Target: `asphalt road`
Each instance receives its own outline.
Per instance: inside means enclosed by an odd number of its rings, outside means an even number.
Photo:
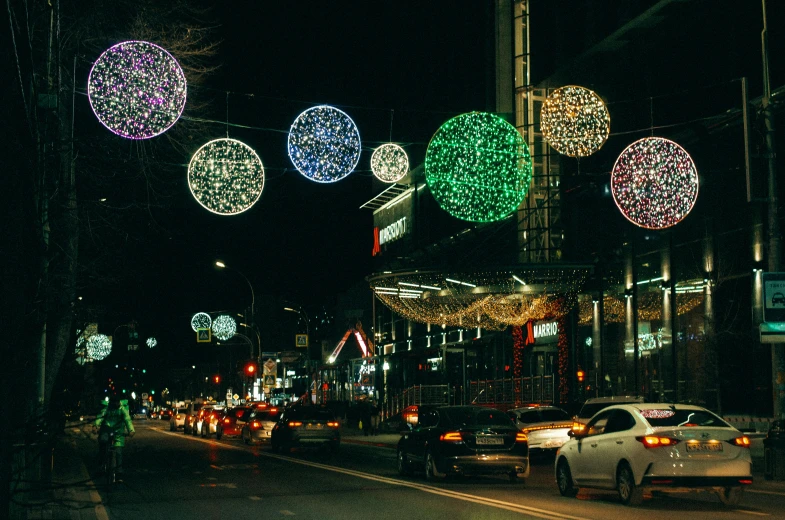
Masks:
[[[504,477],[463,478],[451,479],[432,485],[419,476],[400,478],[395,469],[395,453],[393,449],[344,442],[336,456],[324,451],[295,451],[288,455],[274,454],[266,447],[247,447],[238,439],[207,440],[168,431],[168,423],[161,421],[136,421],[137,435],[127,443],[125,454],[127,469],[124,483],[108,487],[96,475],[95,442],[85,438],[79,439],[77,446],[92,475],[109,519],[187,519],[200,520],[223,519],[269,519],[295,517],[303,519],[502,519],[511,518],[596,519],[732,519],[756,517],[785,518],[785,485],[749,489],[738,508],[726,508],[712,493],[655,496],[636,509],[622,506],[612,492],[583,492],[575,499],[561,498],[554,482],[551,463],[536,463],[526,484],[512,484]]]

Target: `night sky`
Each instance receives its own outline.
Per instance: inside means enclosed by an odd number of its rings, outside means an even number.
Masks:
[[[135,232],[146,237],[116,261],[140,266],[143,274],[114,286],[84,287],[98,303],[112,309],[116,323],[135,318],[151,334],[179,342],[190,335],[189,318],[196,311],[240,310],[250,304],[247,284],[237,273],[215,271],[213,261],[220,259],[249,277],[259,301],[268,296],[289,300],[310,309],[333,303],[336,295],[371,273],[372,211],[358,208],[385,187],[370,174],[370,155],[379,144],[391,141],[405,146],[412,168],[422,164],[428,140],[445,120],[471,110],[493,110],[493,2],[478,0],[384,2],[222,2],[206,20],[221,41],[216,70],[204,85],[189,85],[189,92],[207,103],[199,112],[190,111],[176,126],[187,130],[197,116],[208,121],[201,137],[185,144],[180,164],[169,165],[167,210],[152,210],[137,221]],[[641,60],[619,63],[606,59],[606,67],[624,66],[633,80],[599,92],[611,102],[613,124],[623,121],[621,101],[678,90],[702,77],[705,84],[740,76],[750,70],[752,92],[759,92],[760,8],[733,13],[714,7],[701,26],[688,26],[678,17],[651,30],[672,32],[669,46],[662,46],[662,38],[648,38],[646,28],[632,34]],[[640,12],[658,2],[635,0],[603,10],[603,2],[532,1],[533,82],[543,81]],[[187,187],[187,157],[208,140],[228,135],[254,147],[264,163],[266,178],[263,196],[250,211],[231,217],[210,214],[195,202]],[[288,158],[286,132],[299,113],[317,104],[332,104],[350,115],[358,126],[364,147],[356,171],[335,184],[316,184],[296,172]],[[622,132],[620,141],[609,140],[609,153],[586,162],[586,171],[609,172],[617,148],[630,138]],[[563,75],[564,83],[582,83],[587,74],[578,66]],[[92,117],[85,97],[76,108],[86,120]],[[707,39],[719,27],[727,28],[727,38]],[[663,103],[656,114],[664,120],[672,115]],[[780,12],[775,5],[770,8],[770,21]],[[720,39],[725,47],[712,54]]]

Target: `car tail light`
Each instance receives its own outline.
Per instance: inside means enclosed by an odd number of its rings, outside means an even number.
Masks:
[[[451,442],[459,442],[463,441],[461,432],[445,432],[440,437],[440,441]]]
[[[571,430],[575,433],[580,434],[586,431],[586,424],[584,424],[580,422],[573,422],[572,425]]]
[[[746,436],[740,436],[742,437],[735,438],[730,440],[729,442],[737,446],[743,447],[750,448],[751,444],[750,438]]]
[[[252,421],[250,426],[251,426],[252,429],[263,429],[262,424],[258,421]]]
[[[673,446],[679,442],[679,440],[673,438],[653,435],[644,436],[636,437],[636,440],[640,441],[646,448],[650,448],[667,447]]]
[[[278,409],[276,408],[272,408],[268,411],[272,414],[273,413],[277,413],[278,411]]]
[[[177,421],[178,420],[181,418],[180,414],[177,414],[176,417]]]
[[[302,426],[303,423],[300,421],[289,421],[288,426],[291,427],[298,427]]]
[[[223,422],[225,423],[223,424],[229,424],[231,422],[229,418],[225,418]]]
[[[332,427],[336,428],[339,427],[339,423],[336,421],[328,421],[327,424],[328,427]]]
[[[516,434],[515,441],[516,443],[523,442],[528,442],[528,437],[526,433],[522,432],[517,432]]]

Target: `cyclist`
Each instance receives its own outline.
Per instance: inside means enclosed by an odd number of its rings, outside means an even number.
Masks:
[[[99,450],[99,466],[103,467],[108,449],[107,445],[110,437],[110,433],[114,433],[114,439],[113,444],[115,448],[116,474],[116,482],[122,482],[123,467],[122,458],[122,449],[125,444],[125,434],[127,429],[129,437],[133,436],[135,432],[127,405],[127,400],[122,400],[116,395],[111,396],[108,405],[97,415],[94,428],[98,430]]]

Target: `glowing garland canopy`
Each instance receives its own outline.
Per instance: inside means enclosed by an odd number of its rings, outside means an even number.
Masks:
[[[160,135],[176,123],[183,111],[186,101],[186,78],[176,59],[164,49],[152,43],[141,41],[126,41],[113,46],[102,53],[91,70],[88,81],[88,97],[95,115],[104,126],[117,135],[132,139],[147,139]]]
[[[104,359],[111,353],[112,347],[112,340],[107,336],[103,334],[96,334],[89,337],[86,341],[86,349],[87,357],[99,361]]]
[[[617,159],[611,174],[611,188],[615,203],[626,219],[638,226],[649,229],[664,229],[672,226],[684,219],[694,206],[698,195],[699,181],[696,168],[689,154],[675,142],[660,137],[649,137],[638,140],[626,148]]]
[[[541,132],[548,142],[558,153],[572,157],[585,157],[591,155],[600,149],[607,139],[610,131],[610,117],[606,106],[600,97],[591,90],[578,86],[564,86],[552,92],[543,104],[540,119]]]
[[[489,113],[473,112],[454,117],[440,127],[430,141],[425,158],[425,175],[431,192],[441,208],[456,218],[472,222],[494,222],[502,219],[514,211],[526,196],[532,176],[532,165],[527,145],[514,127],[498,116]]]
[[[264,186],[264,170],[261,160],[253,149],[241,142],[233,139],[224,138],[211,141],[202,146],[193,156],[188,167],[188,177],[189,187],[195,199],[207,210],[220,215],[231,215],[244,212],[254,205],[260,197]]]
[[[359,160],[361,149],[361,144],[359,132],[353,120],[343,111],[327,105],[320,105],[302,112],[293,123],[288,134],[288,152],[290,159],[297,170],[308,179],[321,183],[329,183],[341,180],[354,170]]]
[[[388,143],[380,146],[373,152],[371,159],[371,169],[373,174],[381,181],[387,183],[393,183],[398,181],[404,177],[408,172],[409,168],[409,162],[407,154],[402,147],[392,143]]]
[[[76,361],[79,365],[83,365],[88,362],[94,361],[88,356],[86,342],[92,336],[97,334],[98,328],[98,323],[87,323],[83,331],[78,329],[76,331],[77,336],[75,346]]]
[[[219,315],[213,322],[212,327],[213,335],[221,341],[225,341],[233,337],[236,332],[236,323],[234,319],[227,315]]]
[[[658,321],[662,319],[662,290],[646,291],[638,296],[638,320],[643,321]],[[605,295],[604,300],[604,323],[624,323],[626,319],[625,300],[624,294],[619,296]],[[679,316],[689,313],[703,303],[705,298],[703,292],[681,292],[677,290],[676,297],[676,309]],[[593,309],[594,303],[589,299],[579,301],[579,312],[578,325],[590,325],[593,320]]]
[[[156,344],[158,343],[156,338],[154,337],[149,337],[148,339],[147,337],[146,343],[149,348],[153,348],[158,345]]]
[[[531,319],[537,320],[555,318],[565,315],[575,306],[578,294],[587,274],[586,269],[576,268],[554,269],[533,268],[483,273],[454,273],[424,272],[380,275],[372,278],[370,282],[375,295],[388,307],[399,315],[417,322],[451,326],[478,327],[494,330],[502,330],[511,325],[523,325]]]
[[[203,312],[198,313],[194,314],[191,320],[191,326],[194,332],[201,328],[202,329],[210,329],[212,326],[212,322],[211,318],[208,314]]]

